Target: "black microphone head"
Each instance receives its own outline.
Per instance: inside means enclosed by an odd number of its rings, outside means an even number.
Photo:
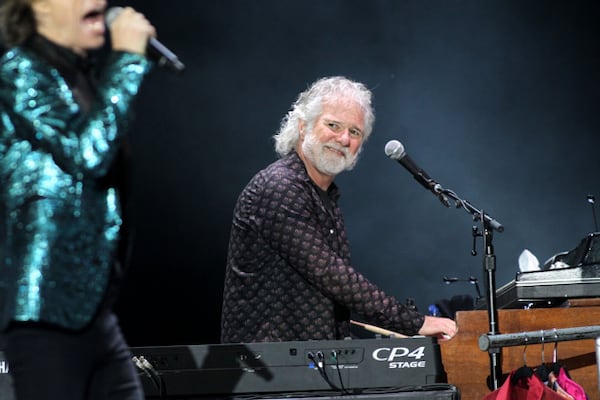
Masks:
[[[404,147],[401,142],[400,142],[396,140],[390,140],[385,146],[385,154],[390,158],[395,160],[399,160],[403,158],[406,154]]]
[[[112,7],[106,10],[105,15],[105,19],[106,25],[110,27],[111,25],[118,16],[123,10],[123,7],[121,7],[115,6],[117,7]]]

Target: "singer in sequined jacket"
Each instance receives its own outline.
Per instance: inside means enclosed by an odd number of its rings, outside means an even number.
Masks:
[[[97,101],[87,113],[83,113],[64,77],[27,47],[14,47],[0,61],[0,330],[11,321],[31,321],[47,323],[70,329],[80,329],[88,325],[101,306],[109,283],[122,221],[119,193],[116,188],[102,181],[115,158],[130,112],[130,106],[151,63],[142,55],[124,52],[113,52],[105,70],[105,79],[98,84]]]

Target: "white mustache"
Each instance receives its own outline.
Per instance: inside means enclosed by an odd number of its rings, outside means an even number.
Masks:
[[[335,150],[341,152],[344,156],[346,159],[349,155],[349,152],[347,148],[340,146],[336,144],[331,143],[327,143],[323,145],[323,147],[327,147]]]

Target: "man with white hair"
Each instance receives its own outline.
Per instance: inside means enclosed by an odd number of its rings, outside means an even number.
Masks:
[[[343,77],[331,77],[318,80],[308,89],[301,93],[282,122],[279,132],[275,135],[276,149],[281,158],[255,175],[242,192],[235,207],[228,253],[222,314],[221,342],[238,343],[266,341],[319,340],[343,339],[349,335],[350,312],[358,314],[368,323],[410,336],[418,334],[439,337],[442,341],[452,338],[457,332],[456,324],[451,319],[426,316],[408,308],[393,297],[386,294],[352,267],[349,245],[341,212],[337,204],[339,194],[334,179],[337,174],[354,167],[363,144],[370,135],[375,120],[371,104],[371,92],[362,84]]]

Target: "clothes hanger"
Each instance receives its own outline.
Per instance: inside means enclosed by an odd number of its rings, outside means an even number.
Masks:
[[[536,368],[535,373],[540,379],[543,382],[547,382],[549,378],[549,374],[552,370],[546,365],[545,360],[545,351],[544,347],[545,341],[544,330],[541,330],[541,362],[540,366]]]
[[[551,372],[554,376],[556,381],[568,390],[568,394],[575,400],[583,400],[589,398],[581,385],[571,379],[570,375],[565,367],[562,366],[558,361],[558,341],[556,339],[553,352],[553,362],[551,366]],[[558,335],[555,327],[554,330],[555,338],[558,339]]]
[[[562,367],[558,362],[558,354],[557,350],[558,342],[556,341],[554,346],[553,357],[553,362],[548,375],[548,380],[547,384],[564,399],[575,400],[575,399],[571,393],[567,392],[558,379],[560,375],[561,370],[564,371]]]
[[[550,371],[554,373],[555,376],[559,376],[559,371],[560,373],[561,366],[558,361],[558,335],[557,330],[558,329],[554,328],[554,333],[556,341],[554,342],[554,346],[552,364],[550,368]]]
[[[511,378],[511,384],[515,385],[522,379],[526,379],[530,378],[534,375],[534,371],[531,367],[527,366],[526,357],[527,344],[528,340],[527,336],[525,334],[524,339],[524,343],[525,341],[523,352],[523,365],[516,370],[514,372]]]

